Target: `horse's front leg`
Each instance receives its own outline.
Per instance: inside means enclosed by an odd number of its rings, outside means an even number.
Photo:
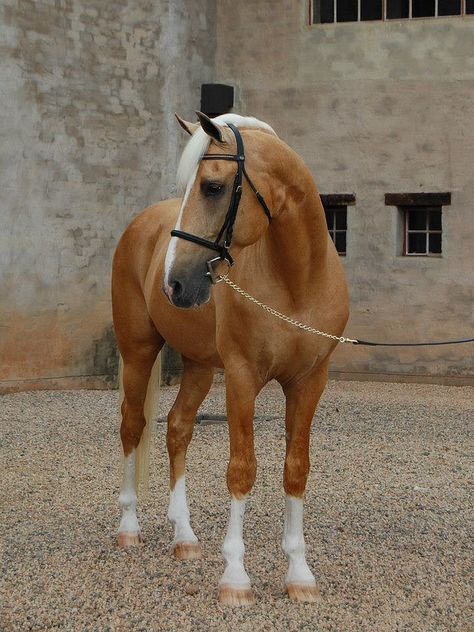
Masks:
[[[253,421],[256,395],[260,389],[256,380],[245,364],[231,369],[226,368],[226,395],[230,448],[230,456],[227,472],[227,484],[231,497],[231,505],[229,523],[222,550],[225,561],[225,569],[219,583],[219,600],[222,604],[233,605],[251,605],[254,600],[249,577],[244,566],[243,524],[246,499],[254,483],[256,474],[256,460],[254,451],[253,428]]]
[[[284,487],[286,494],[285,519],[282,546],[289,564],[285,580],[286,588],[289,596],[292,600],[304,602],[314,602],[318,595],[315,578],[306,561],[303,528],[303,498],[310,466],[309,459],[310,427],[316,407],[327,382],[327,362],[311,379],[283,386],[286,397],[286,456],[284,470]]]
[[[191,526],[186,496],[185,481],[185,460],[187,448],[192,437],[196,414],[212,383],[214,369],[202,366],[183,357],[183,372],[180,389],[175,402],[168,416],[167,442],[170,464],[170,499],[168,513],[168,518],[174,526],[173,550],[178,559],[196,559],[201,557],[201,548]]]

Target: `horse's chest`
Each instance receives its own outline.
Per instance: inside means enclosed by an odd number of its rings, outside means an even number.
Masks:
[[[218,344],[224,351],[223,355],[239,353],[249,362],[265,373],[274,377],[286,374],[290,371],[292,375],[307,374],[317,364],[325,345],[324,341],[320,342],[308,333],[298,329],[292,325],[278,319],[272,315],[262,311],[262,313],[240,314],[239,318],[234,320],[233,329],[220,337]]]

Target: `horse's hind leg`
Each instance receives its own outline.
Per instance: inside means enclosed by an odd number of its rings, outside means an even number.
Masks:
[[[286,397],[286,433],[287,441],[284,474],[284,487],[286,494],[286,500],[284,530],[282,545],[289,562],[288,571],[285,578],[286,589],[290,598],[296,601],[311,602],[316,600],[318,593],[314,576],[308,566],[305,555],[305,544],[303,532],[303,497],[309,471],[309,450],[311,422],[318,402],[327,382],[327,361],[312,378],[301,382],[285,385],[284,390]]]
[[[168,519],[174,524],[174,532],[173,549],[176,556],[181,559],[195,559],[201,556],[200,545],[191,527],[185,487],[185,460],[187,448],[192,437],[196,413],[211,387],[214,369],[203,366],[183,357],[184,369],[180,389],[175,402],[168,416],[167,445],[170,462],[170,500],[168,514]]]
[[[126,547],[138,544],[141,540],[141,535],[136,513],[137,496],[136,492],[137,476],[137,449],[141,440],[146,423],[152,423],[151,419],[145,419],[145,410],[146,398],[151,396],[147,393],[154,363],[163,343],[157,336],[151,342],[139,342],[133,346],[128,344],[123,357],[123,387],[124,397],[121,408],[122,418],[120,433],[124,455],[123,478],[119,501],[122,513],[119,529],[118,542],[120,546]],[[155,388],[159,388],[159,375],[153,377],[157,380],[157,384],[150,384],[150,391]]]

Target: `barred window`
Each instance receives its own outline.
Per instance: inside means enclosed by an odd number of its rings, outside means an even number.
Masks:
[[[413,206],[409,207],[400,207],[403,214],[404,230],[404,242],[403,255],[436,256],[441,254],[442,250],[442,211],[440,206],[432,207],[422,207]]]
[[[347,206],[355,203],[355,194],[321,194],[321,200],[324,208],[328,230],[331,237],[336,247],[337,252],[341,256],[345,256],[347,252]]]
[[[311,24],[367,21],[376,20],[390,20],[409,19],[427,17],[461,16],[474,14],[474,0],[311,0]]]
[[[329,207],[325,208],[326,220],[329,233],[336,247],[338,254],[342,256],[346,256],[346,244],[347,222],[347,207],[343,206],[339,206],[337,207]]]
[[[444,206],[451,204],[451,192],[420,193],[385,193],[385,205],[398,207],[401,220],[401,227],[400,234],[403,235],[402,243],[399,247],[399,253],[405,256],[425,256],[440,257],[442,253],[442,210]]]

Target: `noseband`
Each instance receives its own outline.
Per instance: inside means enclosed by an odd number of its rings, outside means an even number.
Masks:
[[[220,261],[226,261],[230,268],[235,263],[229,251],[232,242],[233,230],[242,193],[242,186],[243,176],[245,177],[267,217],[270,223],[272,219],[270,211],[263,197],[258,191],[247,173],[245,167],[245,158],[243,141],[239,130],[229,122],[228,126],[232,131],[236,139],[237,151],[236,155],[228,154],[204,154],[201,160],[225,160],[237,162],[237,171],[234,179],[232,193],[228,209],[222,226],[215,240],[211,241],[190,233],[175,229],[171,231],[171,236],[178,237],[215,251],[220,255],[207,261],[208,272],[205,274],[211,278],[212,283],[218,283],[218,277],[213,268],[214,263]]]

